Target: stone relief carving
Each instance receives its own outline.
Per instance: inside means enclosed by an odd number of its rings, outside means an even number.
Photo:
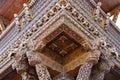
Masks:
[[[88,64],[84,64],[80,67],[76,80],[89,80],[90,74],[91,74],[91,70],[93,65],[93,63],[86,63]]]
[[[35,64],[37,74],[39,79],[40,80],[52,80],[49,73],[47,69],[47,67],[46,67],[41,64],[37,64],[36,66]]]
[[[56,6],[52,9],[54,10],[50,10],[50,11],[46,16],[45,14],[41,20],[40,18],[41,22],[42,25],[39,26],[42,26],[43,24],[43,23],[47,22],[51,16],[53,16],[56,12],[57,11],[64,8],[69,11],[70,11],[72,15],[80,19],[77,20],[80,20],[83,24],[84,26],[88,26],[88,30],[91,31],[96,37],[96,34],[99,35],[99,31],[98,33],[97,29],[93,29],[90,27],[89,27],[90,25],[88,21],[83,19],[85,18],[80,15],[78,15],[77,11],[70,6],[70,4],[67,4],[63,2],[60,2],[63,4],[56,4]],[[112,55],[108,53],[110,52],[106,47],[106,41],[103,40],[103,42],[101,38],[100,41],[100,42],[96,42],[96,44],[97,48],[95,49],[100,49],[101,51],[101,55],[102,53],[106,53],[106,54],[101,56],[101,58],[105,59],[106,61],[101,63],[101,66],[106,65],[104,64],[108,64],[107,67],[107,69],[112,66],[111,65],[110,63],[109,65],[109,61],[107,61],[109,59],[111,59],[105,55],[109,54],[110,56]],[[37,70],[41,71],[36,73],[39,75],[40,75],[45,72],[46,75],[42,75],[47,77],[45,79],[45,80],[49,80],[47,79],[51,80],[50,76],[49,75],[47,69],[42,66],[37,64],[40,62],[36,62],[35,64],[31,63],[29,64],[34,65],[36,64],[36,70],[39,71]],[[37,25],[33,25],[33,28],[32,26],[30,31],[29,29],[28,31],[25,35],[26,39],[25,37],[25,40],[29,38],[28,37],[32,36],[33,33],[37,31],[38,27]],[[38,61],[35,55],[34,56],[32,51],[28,51],[27,52],[26,54],[28,58],[29,62],[34,61]],[[24,65],[24,61],[23,63],[19,63],[20,60],[21,62],[21,57],[22,59],[21,54],[19,59],[18,57],[18,61],[16,60],[18,62],[14,62],[17,64],[13,65],[15,64],[12,65],[17,69],[17,67],[19,72],[21,69],[19,67],[23,67],[27,65]],[[27,50],[26,46],[26,41],[24,41],[24,37],[21,42],[23,43],[21,45],[20,43],[19,49],[23,52],[27,51],[25,50],[26,48]],[[31,19],[30,17],[30,13],[27,12],[28,8],[26,9],[26,13],[28,21],[32,20]],[[89,65],[89,66],[85,68],[86,70],[86,68],[89,69],[93,66],[91,65]],[[26,75],[28,75],[27,77],[29,78],[29,75],[26,73],[27,72],[22,73],[25,74],[22,76]],[[19,25],[18,20],[17,18],[16,20],[16,24]],[[26,77],[26,76],[25,76],[23,80],[27,80]],[[98,59],[98,54],[97,54],[93,56],[97,57],[95,56],[97,56]],[[43,70],[39,70],[38,68],[39,67]],[[45,77],[43,77],[38,78],[41,79]],[[107,24],[110,22],[106,21]],[[17,45],[16,43],[16,47],[18,47]],[[18,65],[23,64],[20,66]],[[103,75],[100,76],[100,77],[102,76],[103,78]],[[44,46],[44,45],[45,44],[41,45]],[[100,67],[101,70],[102,67]],[[98,74],[100,75],[102,73]],[[97,13],[98,15],[98,10]],[[89,72],[90,74],[90,71]]]
[[[25,3],[23,4],[25,11],[25,18],[29,23],[32,19],[32,13],[29,8],[29,6]],[[32,0],[32,1],[33,1],[34,0]]]

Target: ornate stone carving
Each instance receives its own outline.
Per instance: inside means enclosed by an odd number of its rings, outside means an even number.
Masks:
[[[95,20],[99,20],[100,18],[100,10],[101,2],[98,2],[97,7],[94,12],[94,18]]]
[[[39,79],[40,80],[52,80],[49,73],[47,69],[47,67],[46,67],[41,64],[37,64],[36,66],[35,64],[37,74]]]
[[[28,59],[28,61],[31,66],[35,66],[37,64],[41,61],[40,58],[36,53],[37,52],[32,51],[28,51],[27,50],[26,55]]]
[[[87,62],[95,64],[97,64],[98,61],[101,53],[100,52],[99,50],[95,50],[93,51],[92,51],[90,55],[88,57]]]
[[[15,22],[16,26],[20,32],[20,23],[18,14],[14,14]]]
[[[105,18],[102,19],[102,25],[103,23],[102,27],[103,25],[103,29],[105,29],[109,28],[110,24],[109,26],[110,22],[110,19],[109,21],[110,17],[110,13],[107,13]]]
[[[14,62],[12,65],[13,69],[16,69],[19,74],[20,72],[20,74],[25,71],[26,71],[28,67],[27,62],[25,59],[25,55],[24,55],[18,51],[17,55],[16,53],[12,53],[11,56],[13,58]]]
[[[93,65],[94,64],[90,63],[86,64],[88,63],[84,64],[80,67],[78,75],[76,79],[77,80],[89,80],[90,75],[91,73],[91,69]]]
[[[30,10],[28,5],[25,3],[24,2],[24,6],[23,4],[25,11],[25,18],[28,22],[31,21],[32,17],[32,14]]]

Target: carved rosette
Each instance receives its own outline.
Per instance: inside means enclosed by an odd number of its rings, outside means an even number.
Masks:
[[[37,64],[36,66],[35,64],[37,74],[39,79],[40,80],[52,80],[49,73],[47,69],[47,67],[46,67],[41,64]]]
[[[91,70],[93,65],[92,63],[87,63],[89,64],[85,64],[80,67],[78,75],[76,79],[77,80],[89,80],[90,74],[91,74]]]

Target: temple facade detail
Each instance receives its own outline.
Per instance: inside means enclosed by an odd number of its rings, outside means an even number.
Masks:
[[[120,37],[119,32],[118,31],[114,32],[115,34],[110,33],[110,30],[116,30],[113,25],[109,18],[110,18],[110,13],[105,13],[101,10],[101,6],[102,6],[101,2],[95,3],[95,1],[93,0],[84,0],[81,2],[82,0],[32,0],[28,3],[24,3],[23,7],[23,11],[19,14],[14,14],[14,21],[12,26],[13,26],[11,30],[15,29],[16,30],[12,33],[15,35],[12,36],[16,35],[7,47],[3,49],[3,47],[0,48],[0,54],[2,54],[0,57],[0,73],[4,73],[3,77],[0,78],[1,79],[7,75],[5,72],[4,66],[7,65],[8,67],[12,67],[11,71],[15,71],[17,75],[20,75],[21,79],[24,80],[104,80],[106,75],[106,74],[110,73],[113,68],[114,70],[114,66],[118,65],[120,61],[119,55],[120,49],[119,44],[119,40],[116,36]],[[4,39],[4,37],[0,37],[0,40]]]

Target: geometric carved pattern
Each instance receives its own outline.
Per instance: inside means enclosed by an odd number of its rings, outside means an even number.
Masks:
[[[47,67],[46,67],[41,64],[38,64],[34,67],[36,67],[36,70],[39,80],[52,80],[49,73],[47,69]]]
[[[77,78],[75,79],[78,80],[89,80],[89,77],[91,73],[91,71],[93,64],[89,63],[87,64],[85,64],[80,67]]]
[[[66,26],[64,25],[61,26],[56,30],[49,35],[44,39],[48,42],[49,42],[47,45],[47,47],[53,51],[58,53],[62,56],[64,56],[72,51],[73,51],[80,46],[79,42],[80,43],[81,40],[82,42],[82,38],[76,34],[76,33]]]
[[[78,47],[79,45],[70,39],[65,36],[66,35],[62,35],[57,39],[53,41],[55,42],[53,42],[48,46],[49,48],[63,56],[64,56]]]

